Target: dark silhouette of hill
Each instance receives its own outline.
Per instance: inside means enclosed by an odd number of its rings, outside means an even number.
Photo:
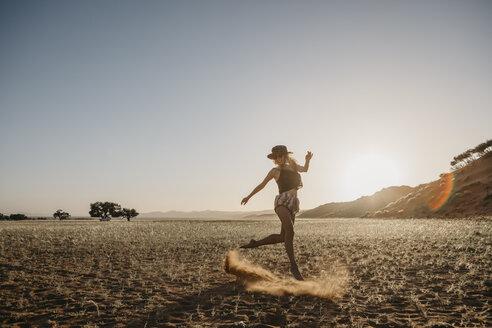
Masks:
[[[392,202],[393,202],[410,193],[414,188],[407,186],[393,186],[381,190],[370,196],[365,196],[361,197],[356,200],[347,202],[336,202],[328,203],[302,213],[299,217],[304,218],[332,218],[355,217],[360,217],[368,215]]]

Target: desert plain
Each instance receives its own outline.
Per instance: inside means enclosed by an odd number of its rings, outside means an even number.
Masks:
[[[264,269],[279,279],[282,286],[296,283],[289,277],[289,267],[283,244],[271,245],[253,249],[237,249],[241,244],[280,231],[280,221],[273,219],[269,220],[123,221],[100,222],[92,221],[44,221],[0,222],[0,327],[7,327],[488,327],[492,326],[491,305],[492,297],[492,221],[486,217],[456,219],[296,219],[294,246],[300,269],[309,284],[323,288],[328,284],[337,289],[318,297],[310,292],[293,294],[286,288],[276,288],[274,292],[251,290],[233,275],[224,272],[223,262],[229,251],[234,250],[241,259]]]

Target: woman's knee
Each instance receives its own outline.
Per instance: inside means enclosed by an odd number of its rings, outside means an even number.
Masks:
[[[293,238],[295,233],[293,229],[286,229],[285,233],[283,237],[284,237],[284,242],[285,240],[286,239],[291,239]]]
[[[287,239],[292,239],[294,235],[294,230],[293,226],[290,222],[286,222],[288,223],[283,224],[283,235],[282,235],[284,240]]]

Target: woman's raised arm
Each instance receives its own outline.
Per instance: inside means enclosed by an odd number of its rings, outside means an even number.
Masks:
[[[275,177],[275,173],[276,169],[274,167],[267,175],[263,181],[257,186],[253,189],[253,190],[248,196],[243,198],[241,202],[241,205],[245,205],[249,200],[251,197],[264,188],[269,181]]]
[[[299,172],[307,172],[309,168],[309,164],[312,157],[313,157],[313,153],[309,151],[308,151],[305,157],[305,165],[303,166],[298,165],[297,168]]]

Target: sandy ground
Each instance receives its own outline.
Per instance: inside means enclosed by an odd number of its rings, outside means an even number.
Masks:
[[[252,238],[257,238],[280,231],[280,223],[275,221],[109,222],[0,222],[0,326],[5,327],[317,327],[392,327],[428,326],[433,327],[492,327],[490,308],[492,279],[492,221],[484,219],[451,220],[433,219],[330,219],[326,220],[296,220],[295,248],[300,269],[307,280],[335,282],[346,277],[346,284],[337,284],[342,290],[327,297],[304,294],[294,295],[287,290],[282,296],[271,295],[268,290],[250,292],[247,286],[222,270],[223,261],[229,251]],[[256,249],[238,250],[239,258],[260,267],[288,286],[289,268],[283,245],[279,244]]]

